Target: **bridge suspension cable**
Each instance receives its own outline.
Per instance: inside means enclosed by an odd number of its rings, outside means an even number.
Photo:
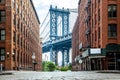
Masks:
[[[46,16],[41,25],[41,27],[42,27],[47,18],[49,14],[49,10]]]
[[[49,30],[45,36],[44,35],[43,41],[46,41],[46,37],[48,40],[49,36]]]
[[[48,35],[45,39],[45,41],[49,41],[50,39]]]
[[[47,40],[49,40],[50,36],[49,38],[50,32],[50,27],[48,27],[50,23],[50,18],[48,17],[50,12],[48,10],[48,12],[43,21],[41,25],[41,30],[40,34],[43,39],[43,43],[44,42]],[[59,36],[62,36],[62,20],[61,20],[57,22],[59,23],[56,25],[60,27],[58,27],[59,29],[58,28],[59,32],[56,34],[59,34]],[[78,9],[76,8],[74,9],[69,9],[69,10],[72,14],[72,16],[77,15],[78,11]],[[74,26],[70,24],[71,25],[70,28],[72,32],[71,26]],[[70,19],[70,21],[72,20],[74,19]],[[71,14],[70,13],[70,15],[71,15]],[[70,16],[70,18],[71,18],[71,17]]]
[[[41,31],[41,36],[43,34],[47,27],[50,22],[50,19],[45,26],[42,32]]]
[[[78,9],[76,8],[74,9],[69,9],[69,11],[74,13],[78,13]]]

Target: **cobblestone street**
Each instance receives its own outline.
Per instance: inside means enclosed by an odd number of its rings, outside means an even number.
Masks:
[[[120,80],[120,74],[118,73],[119,74],[111,73],[97,73],[94,71],[90,72],[90,71],[72,72],[68,71],[70,72],[41,72],[27,71],[18,71],[20,72],[16,71],[12,71],[13,75],[0,75],[0,80]]]

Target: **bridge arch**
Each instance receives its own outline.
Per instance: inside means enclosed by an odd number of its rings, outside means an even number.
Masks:
[[[69,9],[64,10],[66,9],[62,8],[64,9],[58,9],[57,6],[54,8],[52,6],[51,4],[49,11],[50,11],[50,37],[51,41],[53,39],[55,39],[59,37],[58,32],[59,32],[58,27],[59,22],[58,24],[59,20],[60,17],[61,19],[61,21],[62,25],[61,23],[62,27],[62,36],[69,34],[69,13],[70,15]]]
[[[58,7],[53,8],[51,5],[49,10],[50,14],[50,40],[44,43],[43,42],[42,50],[43,52],[50,51],[50,61],[55,62],[53,63],[58,64],[58,56],[60,50],[62,54],[62,66],[64,66],[68,64],[69,62],[69,51],[71,47],[71,43],[72,35],[69,31],[69,13],[70,15],[69,9],[63,9],[65,8],[61,9],[56,8]],[[60,23],[60,27],[59,25]]]

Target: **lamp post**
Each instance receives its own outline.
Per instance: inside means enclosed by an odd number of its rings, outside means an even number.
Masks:
[[[76,56],[75,61],[77,69],[78,69],[79,64],[82,64],[83,62],[82,57],[80,56]]]
[[[15,54],[16,53],[12,53],[13,57]]]
[[[0,66],[0,70],[2,73],[3,68],[3,64],[1,62]]]
[[[6,52],[6,57],[7,63],[6,64],[10,66],[5,66],[6,70],[16,69],[16,65],[15,53],[13,52],[14,53],[10,52]],[[13,64],[14,62],[15,65],[12,65],[10,64],[11,60]]]
[[[10,58],[10,53],[9,52],[5,53],[7,54],[7,58]],[[15,53],[12,53],[12,57],[16,56],[15,55]]]
[[[33,62],[32,60],[33,65],[33,69],[35,72],[35,63],[36,65],[35,58],[36,58],[35,53],[32,54],[32,58]]]
[[[10,53],[8,51],[7,54],[7,58],[9,58]]]

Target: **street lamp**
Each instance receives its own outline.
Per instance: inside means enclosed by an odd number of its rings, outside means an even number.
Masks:
[[[0,66],[0,70],[2,73],[3,68],[3,64],[1,62]]]
[[[32,60],[33,65],[33,69],[35,72],[35,66],[37,63],[35,61],[35,57],[36,59],[35,53],[32,54],[32,58],[33,62]]]
[[[10,53],[9,52],[5,53],[7,54],[7,58],[11,57],[10,56]],[[12,53],[12,57],[14,57],[15,53]]]
[[[16,53],[12,53],[13,57],[15,54]]]
[[[10,53],[8,51],[7,54],[7,58],[9,58]]]

